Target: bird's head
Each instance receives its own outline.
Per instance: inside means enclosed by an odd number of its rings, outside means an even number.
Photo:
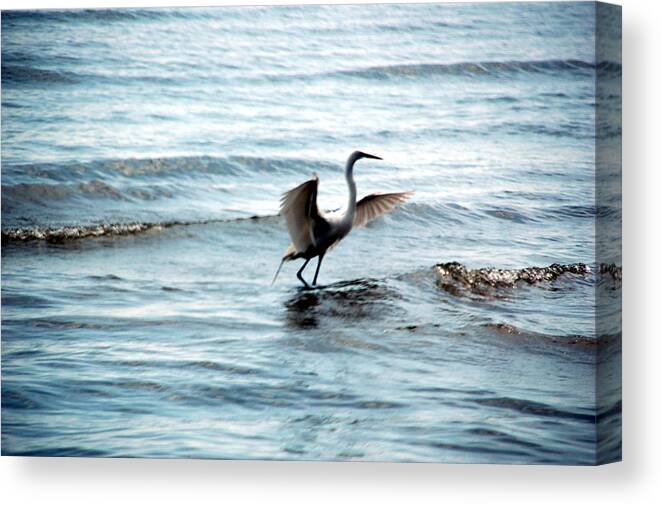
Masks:
[[[358,160],[364,158],[380,160],[382,160],[382,158],[377,156],[360,151],[356,151],[351,154],[349,158],[348,163],[351,164],[355,163]]]

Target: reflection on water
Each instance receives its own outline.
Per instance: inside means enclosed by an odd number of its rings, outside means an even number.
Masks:
[[[373,318],[383,318],[385,310],[395,310],[391,303],[402,296],[383,282],[375,279],[357,279],[349,281],[344,281],[313,289],[302,288],[284,303],[286,319],[288,327],[303,329],[315,328],[326,322],[334,323],[339,320],[348,321],[356,321]]]

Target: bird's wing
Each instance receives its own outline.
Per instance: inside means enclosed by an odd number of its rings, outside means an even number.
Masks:
[[[317,199],[318,177],[314,177],[291,190],[283,194],[281,199],[280,214],[284,216],[291,239],[297,252],[305,252],[312,243],[311,228],[313,219],[317,217],[319,213],[317,206]]]
[[[354,226],[363,226],[381,215],[390,211],[399,203],[403,202],[413,194],[412,192],[397,192],[391,193],[370,194],[361,199],[357,204],[356,210],[353,223]]]

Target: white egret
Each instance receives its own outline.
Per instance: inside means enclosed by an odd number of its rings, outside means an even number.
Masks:
[[[285,219],[292,242],[284,254],[272,282],[275,282],[284,262],[301,258],[306,260],[296,274],[298,278],[308,289],[310,286],[301,275],[311,258],[319,257],[312,285],[316,285],[321,263],[326,252],[348,234],[354,226],[362,226],[392,209],[398,204],[406,200],[413,192],[374,193],[367,196],[356,202],[356,186],[353,176],[354,163],[361,158],[381,160],[382,158],[356,150],[349,157],[346,163],[345,174],[349,192],[348,206],[344,211],[324,212],[317,207],[317,194],[319,180],[316,176],[282,195],[280,213]]]

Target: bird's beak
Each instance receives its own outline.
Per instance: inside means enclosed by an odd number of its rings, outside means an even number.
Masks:
[[[382,160],[382,158],[377,156],[366,153],[363,153],[364,157],[367,158],[379,160]]]

